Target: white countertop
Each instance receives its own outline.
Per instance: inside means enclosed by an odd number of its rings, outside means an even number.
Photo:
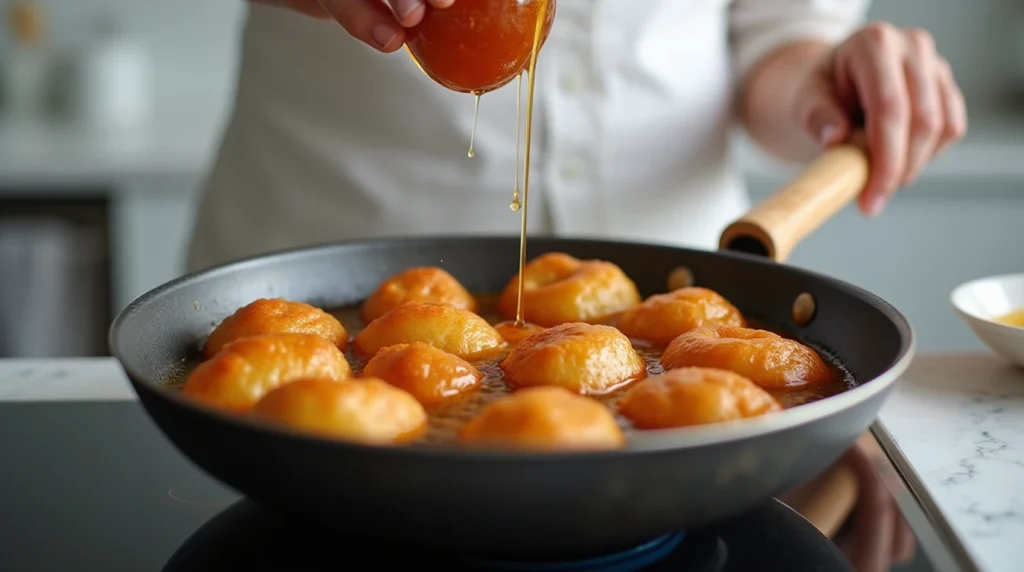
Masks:
[[[934,355],[919,355],[902,379],[880,415],[884,429],[880,439],[915,496],[947,542],[963,548],[975,569],[987,572],[1018,572],[1020,556],[1024,556],[1024,372],[988,354]],[[132,400],[137,399],[118,363],[110,358],[91,359],[0,360],[0,401]]]
[[[62,184],[69,186],[112,185],[130,177],[161,175],[196,175],[205,170],[215,153],[226,118],[223,106],[198,103],[159,111],[149,123],[135,127],[113,130],[77,122],[30,120],[6,120],[0,123],[0,185],[27,186]]]

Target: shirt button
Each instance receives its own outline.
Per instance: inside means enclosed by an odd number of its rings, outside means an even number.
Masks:
[[[569,94],[574,94],[580,92],[584,86],[584,81],[579,75],[572,73],[567,73],[562,75],[560,82],[563,91]]]
[[[569,160],[562,168],[562,177],[567,180],[574,180],[580,178],[583,174],[583,165],[577,160]]]

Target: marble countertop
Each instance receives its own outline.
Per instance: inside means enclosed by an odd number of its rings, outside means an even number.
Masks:
[[[1020,561],[1024,554],[1024,371],[988,353],[920,355],[904,375],[880,415],[880,428],[876,436],[902,475],[907,486],[962,566],[988,572],[1022,570]]]
[[[938,570],[963,569],[996,572],[1021,570],[1018,562],[1024,550],[1024,372],[987,353],[920,355],[908,370],[882,412],[874,433],[901,473],[918,510],[923,512],[933,530],[927,533],[909,519]],[[132,400],[137,399],[117,362],[111,358],[39,360],[0,360],[0,401]]]

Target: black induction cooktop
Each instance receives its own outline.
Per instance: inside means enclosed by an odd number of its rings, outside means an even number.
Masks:
[[[182,457],[153,425],[137,403],[130,402],[0,403],[0,568],[20,572],[85,570],[194,572],[204,570],[305,570],[414,570],[432,566],[450,570],[518,570],[624,572],[635,570],[697,572],[772,571],[853,571],[840,551],[796,513],[776,500],[719,526],[698,530],[676,531],[624,552],[568,562],[499,562],[473,556],[429,553],[406,546],[397,539],[387,540],[342,536],[316,526],[281,517],[207,477]]]

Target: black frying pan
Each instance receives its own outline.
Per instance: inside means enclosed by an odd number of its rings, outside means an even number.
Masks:
[[[517,269],[519,237],[465,237],[372,239],[296,250],[248,259],[177,279],[140,297],[120,314],[111,327],[110,344],[151,418],[186,456],[215,477],[262,504],[339,529],[356,528],[425,547],[497,557],[542,558],[576,557],[625,549],[677,529],[711,524],[751,508],[813,477],[839,458],[872,423],[897,378],[910,362],[914,343],[910,325],[895,308],[864,290],[824,276],[779,264],[797,241],[849,202],[867,180],[865,154],[853,146],[830,151],[795,181],[723,233],[723,247],[761,253],[710,252],[627,242],[544,238],[529,240],[529,257],[552,251],[615,262],[635,281],[643,296],[665,291],[669,274],[691,276],[695,284],[719,291],[748,316],[793,331],[802,341],[833,351],[856,377],[859,386],[838,395],[768,416],[736,422],[637,434],[624,451],[573,453],[482,452],[435,446],[377,447],[318,439],[223,414],[192,403],[160,384],[197,350],[218,321],[259,297],[280,297],[333,308],[362,301],[386,278],[411,266],[441,265],[473,292],[498,292]]]

